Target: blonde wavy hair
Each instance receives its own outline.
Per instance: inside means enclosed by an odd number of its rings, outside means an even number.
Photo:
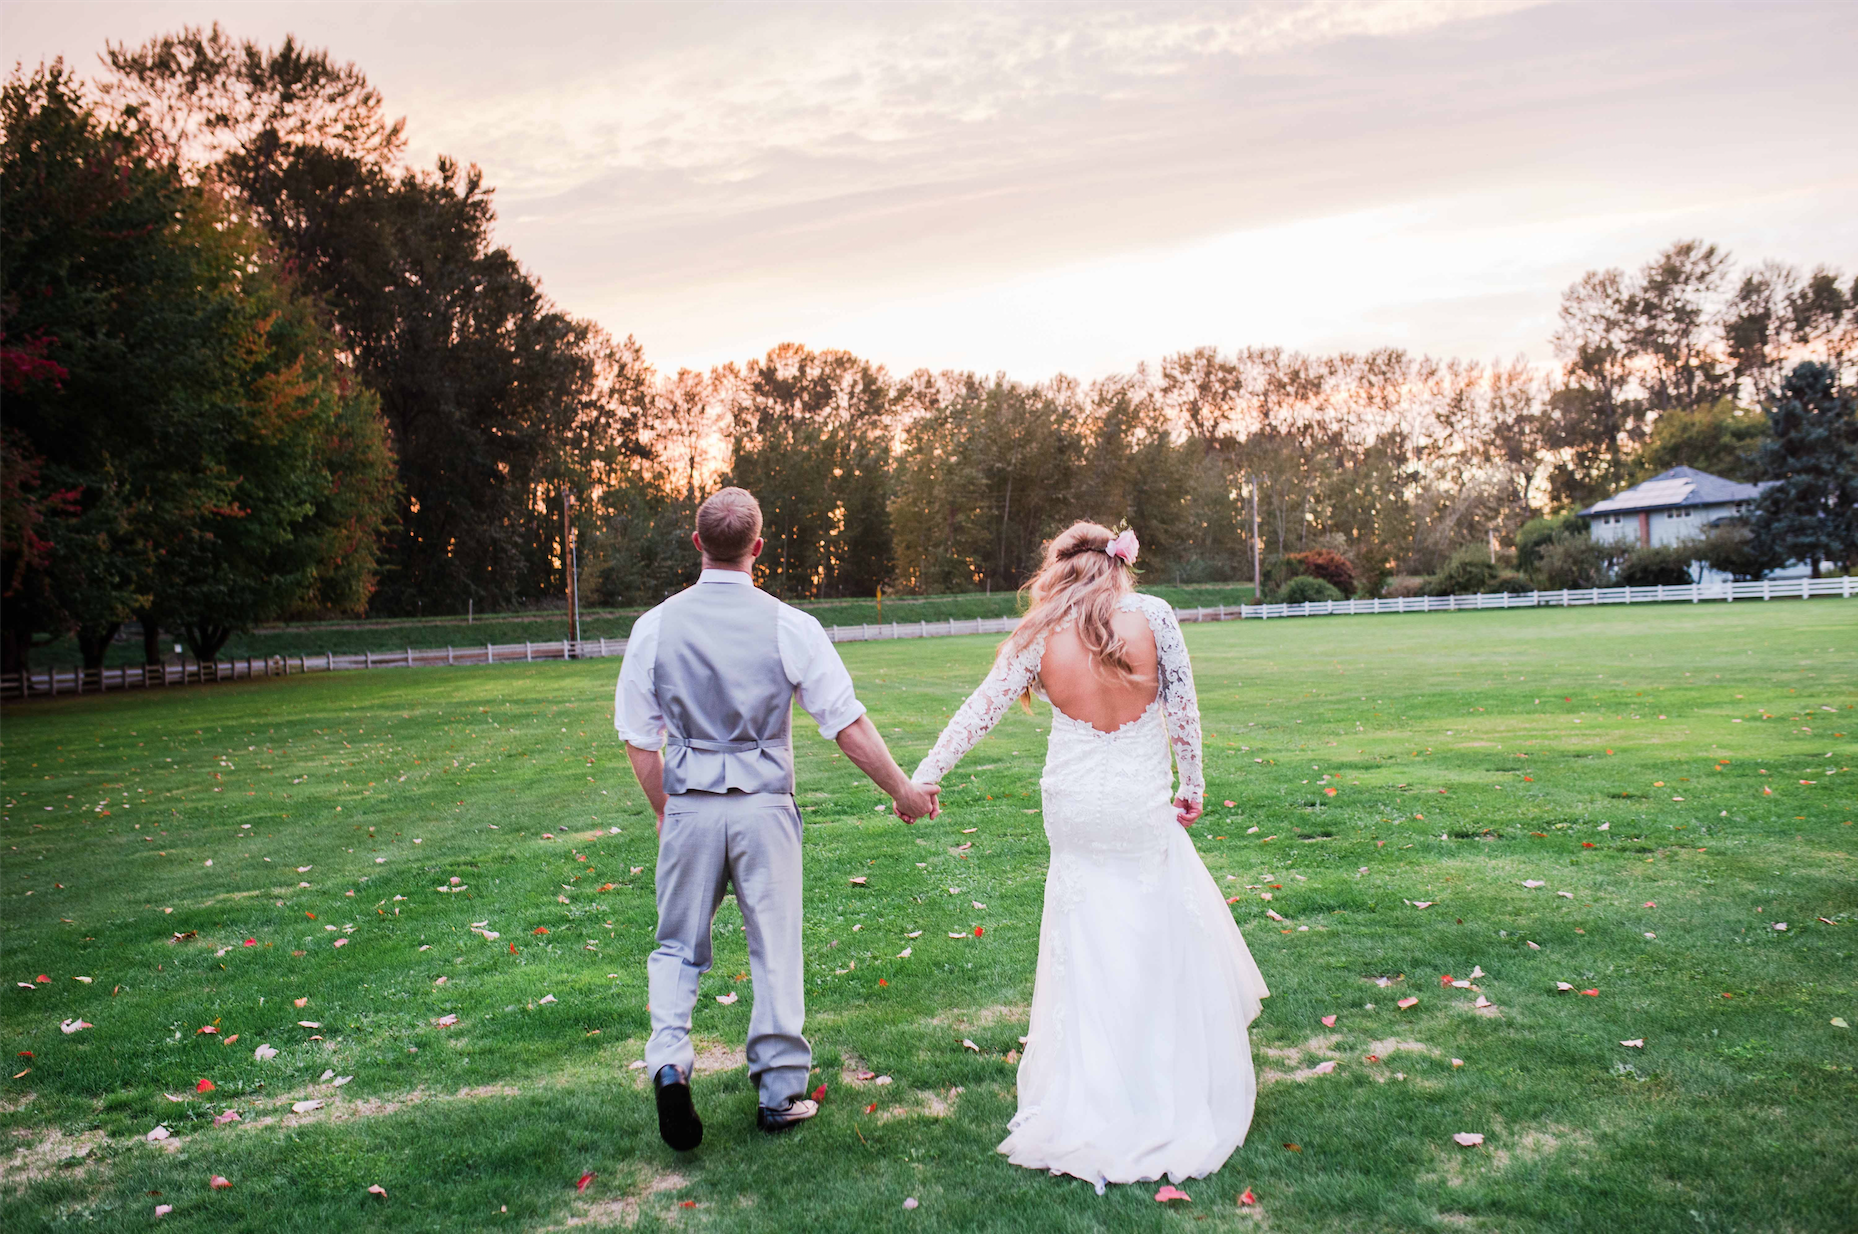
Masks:
[[[1134,591],[1134,573],[1130,564],[1105,552],[1116,533],[1097,523],[1079,521],[1046,543],[1041,566],[1020,590],[1025,608],[1019,625],[1000,646],[998,657],[1010,657],[1071,622],[1096,670],[1126,681],[1135,680],[1135,670],[1127,656],[1125,642],[1112,623],[1121,599]],[[1030,691],[1021,697],[1022,707],[1031,712]]]

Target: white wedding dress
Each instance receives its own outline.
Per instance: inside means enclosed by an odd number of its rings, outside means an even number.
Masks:
[[[1160,690],[1142,716],[1110,733],[1054,710],[1042,786],[1044,824],[1051,850],[1028,1041],[1018,1074],[1018,1111],[999,1150],[1016,1164],[1103,1184],[1201,1177],[1220,1168],[1246,1136],[1254,1108],[1255,1078],[1246,1029],[1269,993],[1226,904],[1171,805],[1170,741],[1180,769],[1180,795],[1197,801],[1204,795],[1199,718],[1192,671],[1172,607],[1155,597],[1130,595],[1121,608],[1143,612],[1158,644]],[[996,666],[951,721],[913,779],[939,782],[1028,688],[1044,699],[1039,680],[1042,640]]]

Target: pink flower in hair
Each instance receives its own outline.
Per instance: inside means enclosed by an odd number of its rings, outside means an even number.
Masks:
[[[1107,544],[1105,550],[1107,554],[1126,563],[1133,564],[1138,556],[1139,542],[1133,529],[1125,529]]]

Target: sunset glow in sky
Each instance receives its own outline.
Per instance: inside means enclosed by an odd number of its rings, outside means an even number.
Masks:
[[[497,191],[500,236],[564,310],[637,338],[660,371],[748,358],[783,340],[852,350],[902,373],[920,367],[1093,377],[1188,347],[1277,344],[1319,350],[1397,345],[1442,356],[1546,359],[1560,290],[1589,267],[1640,264],[1670,240],[1699,235],[1738,257],[1858,268],[1858,96],[1850,87],[1858,4],[1564,4],[1493,0],[1194,5],[826,5],[75,2],[0,4],[0,48],[9,64],[59,56],[86,70],[104,45],[218,20],[235,37],[277,42],[287,33],[361,65],[406,125],[414,163],[445,153],[481,166]]]

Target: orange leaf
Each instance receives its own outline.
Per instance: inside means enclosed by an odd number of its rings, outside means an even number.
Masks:
[[[196,1091],[202,1093],[214,1091],[216,1087],[210,1079],[201,1078],[196,1086]]]

